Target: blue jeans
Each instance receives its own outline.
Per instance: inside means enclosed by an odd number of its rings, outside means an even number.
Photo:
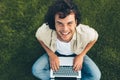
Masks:
[[[32,68],[32,72],[34,76],[42,80],[50,80],[50,69],[49,62],[49,58],[47,54],[45,54],[41,56],[34,64]],[[96,64],[86,55],[84,58],[83,65],[81,72],[82,72],[82,76],[81,80],[100,80],[101,74],[101,73]]]

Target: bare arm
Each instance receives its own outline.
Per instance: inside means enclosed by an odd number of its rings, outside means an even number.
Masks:
[[[59,69],[59,59],[55,53],[51,50],[41,41],[39,41],[40,43],[47,53],[49,57],[50,63],[51,68],[56,71]]]
[[[82,67],[83,59],[87,52],[90,50],[97,40],[95,40],[91,42],[87,44],[87,45],[83,51],[78,55],[76,56],[74,60],[73,69],[76,71],[80,70]]]

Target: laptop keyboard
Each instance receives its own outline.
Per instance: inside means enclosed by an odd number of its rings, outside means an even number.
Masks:
[[[60,66],[59,70],[58,71],[54,71],[53,74],[54,75],[58,76],[57,75],[63,76],[61,75],[66,76],[78,76],[78,72],[74,71],[72,66]]]

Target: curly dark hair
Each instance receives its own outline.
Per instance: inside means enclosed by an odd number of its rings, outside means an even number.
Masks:
[[[81,17],[81,16],[76,4],[74,4],[72,0],[56,0],[49,8],[45,16],[45,23],[47,23],[49,25],[50,29],[56,30],[55,29],[55,15],[58,14],[59,14],[60,19],[61,18],[64,18],[68,15],[73,12],[75,14],[75,18],[77,21],[77,26],[79,24],[81,20],[80,21]]]

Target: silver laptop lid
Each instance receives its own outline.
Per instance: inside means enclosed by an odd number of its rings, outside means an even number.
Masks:
[[[60,62],[60,66],[73,66],[73,61],[74,57],[59,57]]]

